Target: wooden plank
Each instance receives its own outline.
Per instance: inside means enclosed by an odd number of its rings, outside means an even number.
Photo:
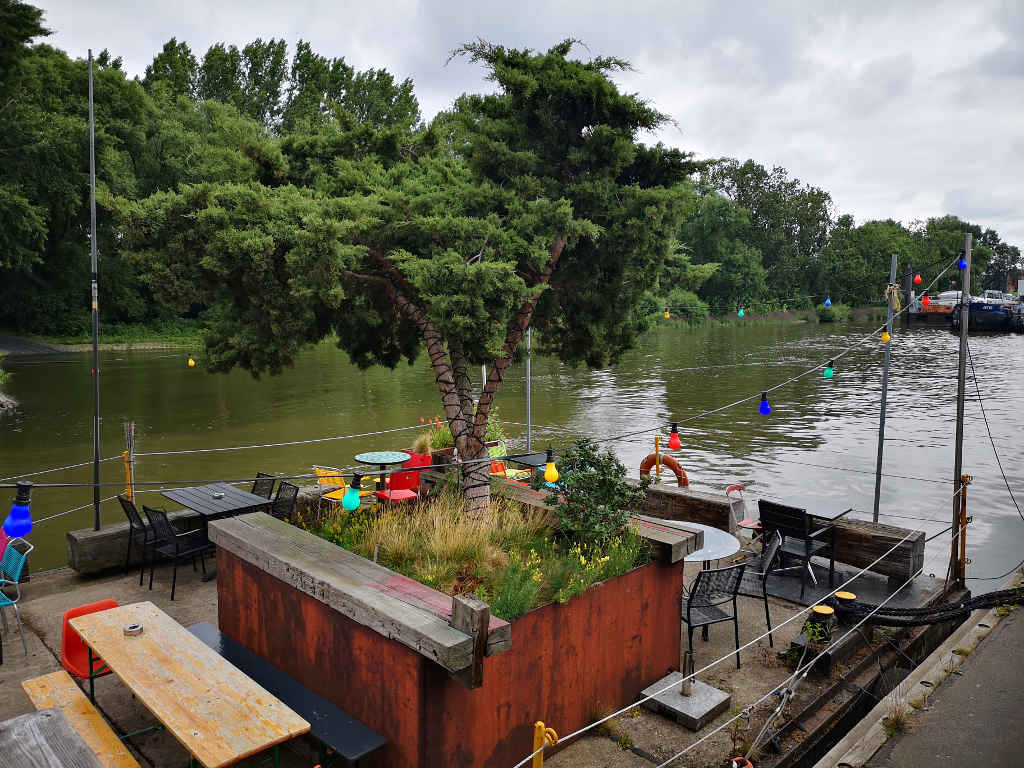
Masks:
[[[634,530],[642,537],[654,543],[658,549],[661,560],[671,563],[679,562],[687,555],[700,549],[703,544],[703,532],[684,530],[674,526],[662,525],[660,519],[644,515],[632,515],[629,520],[634,526]]]
[[[42,711],[25,714],[0,723],[0,768],[102,768],[101,763],[69,723],[62,711],[58,709],[47,709]]]
[[[922,531],[912,532],[908,529],[846,517],[835,521],[836,548],[835,559],[840,562],[861,568],[870,566],[870,571],[902,580],[910,579],[923,566],[926,534]],[[885,556],[881,561],[872,565],[874,561],[892,549],[897,542],[901,542],[894,551]]]
[[[248,514],[212,522],[209,527],[211,541],[233,554],[377,632],[413,649],[452,672],[463,669],[472,663],[473,638],[451,627],[432,611],[399,598],[376,586],[394,575],[391,571],[298,528],[261,513]]]
[[[40,710],[55,708],[62,711],[70,724],[105,768],[139,768],[139,764],[67,672],[62,669],[50,674],[23,681],[22,686],[34,706]]]
[[[487,604],[473,596],[457,595],[452,598],[452,623],[455,628],[472,636],[474,640],[473,662],[470,666],[454,675],[456,680],[472,690],[483,686],[483,660],[486,653],[487,631],[491,611]]]
[[[150,602],[140,602],[70,619],[70,625],[142,703],[205,768],[218,768],[229,765],[309,731],[309,724]],[[131,624],[142,624],[143,633],[133,636],[124,635],[123,628]]]

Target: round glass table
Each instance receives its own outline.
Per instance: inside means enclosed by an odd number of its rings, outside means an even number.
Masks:
[[[376,464],[381,471],[376,484],[377,490],[383,490],[385,486],[384,479],[384,475],[389,465],[402,464],[411,459],[410,454],[402,451],[373,451],[362,453],[355,455],[354,459],[358,462],[365,464]]]
[[[702,562],[704,568],[708,568],[711,561],[729,557],[737,553],[740,548],[740,541],[734,536],[723,530],[707,525],[683,521],[661,520],[660,524],[666,525],[692,531],[701,531],[704,535],[704,543],[701,549],[689,554],[684,557],[684,562]]]

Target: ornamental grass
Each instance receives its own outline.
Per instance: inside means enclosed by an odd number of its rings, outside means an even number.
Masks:
[[[385,507],[374,505],[348,513],[338,508],[309,530],[325,539],[448,594],[474,594],[489,604],[494,614],[511,622],[533,608],[555,601],[566,602],[593,585],[650,561],[651,552],[646,542],[627,527],[596,542],[574,541],[558,534],[543,511],[506,498],[492,496],[489,512],[475,519],[465,515],[463,498],[457,492],[445,491],[416,504]]]

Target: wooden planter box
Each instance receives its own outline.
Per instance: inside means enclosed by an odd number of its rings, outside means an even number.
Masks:
[[[220,630],[387,737],[388,743],[366,765],[406,767],[512,766],[532,751],[533,723],[540,719],[563,735],[593,721],[598,714],[635,701],[641,690],[678,667],[680,654],[680,598],[683,582],[683,564],[654,562],[592,587],[566,604],[551,604],[531,611],[511,624],[511,640],[483,659],[483,686],[469,690],[424,649],[413,648],[401,616],[369,622],[336,595],[342,590],[353,590],[353,584],[335,584],[323,562],[323,540],[297,529],[287,537],[305,553],[289,563],[286,551],[261,553],[252,536],[240,545],[230,527],[245,518],[210,523],[211,536],[218,545],[218,614]],[[269,550],[277,546],[268,538],[262,546]]]

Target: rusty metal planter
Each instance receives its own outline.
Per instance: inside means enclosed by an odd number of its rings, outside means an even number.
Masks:
[[[564,605],[552,604],[535,609],[512,623],[512,648],[484,659],[483,687],[472,690],[463,687],[441,666],[412,649],[345,616],[341,612],[224,549],[218,548],[219,625],[222,631],[386,736],[389,744],[368,764],[401,767],[511,766],[532,751],[532,724],[539,719],[565,734],[593,720],[601,712],[635,701],[640,691],[678,666],[680,649],[680,597],[683,575],[682,564],[652,563],[596,585]]]

